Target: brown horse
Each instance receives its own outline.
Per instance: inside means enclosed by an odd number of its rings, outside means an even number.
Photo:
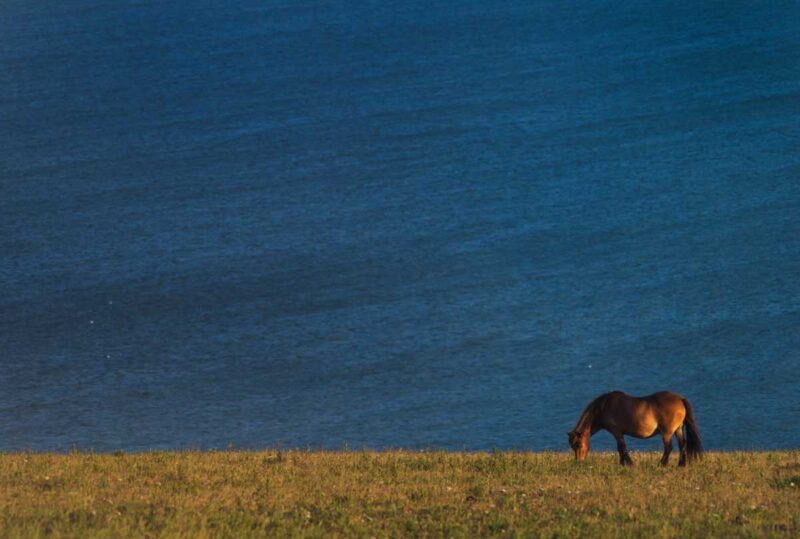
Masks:
[[[679,466],[684,466],[693,460],[701,457],[703,449],[694,415],[689,401],[678,394],[670,391],[664,391],[640,398],[630,396],[620,391],[612,391],[596,398],[588,405],[581,415],[575,428],[568,433],[568,441],[578,461],[584,460],[589,451],[589,438],[602,428],[610,432],[617,441],[617,447],[622,465],[633,465],[624,440],[624,435],[640,438],[649,438],[657,434],[661,435],[664,446],[661,464],[666,465],[673,447],[672,442],[673,435],[677,436],[680,453]]]

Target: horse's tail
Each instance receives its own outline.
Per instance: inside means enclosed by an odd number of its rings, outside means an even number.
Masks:
[[[682,401],[684,405],[686,412],[684,423],[685,428],[687,456],[689,461],[696,459],[700,459],[704,450],[701,441],[697,424],[694,415],[692,407],[688,399],[683,398]]]

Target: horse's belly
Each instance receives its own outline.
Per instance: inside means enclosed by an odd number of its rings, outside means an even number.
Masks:
[[[632,435],[639,438],[649,438],[655,435],[658,431],[658,425],[657,421],[653,420],[654,421],[646,421],[638,425],[634,432],[630,433]]]

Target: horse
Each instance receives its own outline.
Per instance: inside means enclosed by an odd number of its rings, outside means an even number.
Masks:
[[[689,400],[672,391],[661,391],[645,397],[632,397],[621,391],[612,391],[596,398],[585,408],[573,430],[568,433],[568,441],[577,461],[583,461],[590,450],[589,439],[598,431],[604,429],[610,432],[616,440],[621,465],[633,465],[623,435],[644,439],[660,434],[665,445],[660,463],[666,467],[673,448],[672,439],[673,435],[677,437],[680,453],[678,466],[684,466],[689,462],[700,459],[704,451],[692,407]]]

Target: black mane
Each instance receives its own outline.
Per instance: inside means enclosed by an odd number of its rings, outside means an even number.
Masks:
[[[616,390],[605,393],[597,397],[589,403],[581,415],[575,428],[575,430],[581,432],[588,428],[591,428],[594,421],[602,412],[607,402],[612,395],[624,393],[620,391]]]

